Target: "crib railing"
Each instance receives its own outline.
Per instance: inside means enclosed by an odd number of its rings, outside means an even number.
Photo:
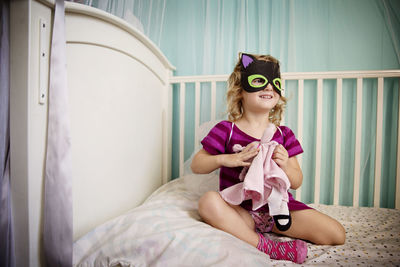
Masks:
[[[363,99],[363,83],[365,79],[377,79],[376,112],[375,167],[373,202],[373,206],[380,207],[382,155],[382,142],[384,91],[384,83],[386,78],[400,78],[400,71],[400,70],[383,70],[381,71],[360,71],[326,72],[282,73],[283,89],[288,81],[297,81],[297,130],[295,134],[299,140],[303,140],[304,134],[303,124],[304,116],[304,96],[305,90],[304,81],[313,80],[317,82],[316,99],[316,126],[315,151],[314,194],[314,203],[320,203],[321,154],[322,140],[323,84],[324,80],[331,80],[336,81],[335,134],[333,204],[339,204],[340,178],[341,173],[342,139],[342,118],[343,88],[343,79],[356,79],[356,114],[355,133],[354,166],[353,207],[359,205],[360,186],[362,121]],[[185,100],[186,84],[194,83],[195,92],[194,103],[194,140],[198,140],[198,127],[200,123],[200,97],[201,83],[210,83],[211,121],[216,119],[216,93],[217,83],[226,81],[229,75],[211,75],[207,76],[180,76],[170,78],[170,83],[179,85],[179,165],[179,177],[184,173],[185,113]],[[397,144],[392,144],[397,146],[395,178],[395,208],[400,210],[400,136],[399,121],[392,123],[397,126]],[[302,191],[301,186],[295,193],[297,200],[302,200]],[[397,104],[397,118],[400,118],[400,104]],[[194,149],[198,149],[199,143],[194,142]],[[400,91],[400,79],[397,84],[397,90]],[[302,156],[297,157],[302,166]]]

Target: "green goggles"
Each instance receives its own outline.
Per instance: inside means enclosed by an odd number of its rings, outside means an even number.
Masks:
[[[262,90],[264,90],[270,82],[266,77],[260,74],[254,74],[249,76],[248,77],[248,83],[251,87],[256,89],[254,92]],[[272,80],[272,84],[274,88],[277,92],[279,94],[281,94],[282,89],[281,85],[282,83],[280,78],[276,78]]]

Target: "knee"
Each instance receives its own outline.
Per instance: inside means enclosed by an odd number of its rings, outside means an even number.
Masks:
[[[222,199],[219,193],[214,191],[211,191],[207,192],[200,198],[198,211],[203,220],[207,221],[211,218],[215,218],[219,216],[221,213],[221,201]]]
[[[344,227],[338,222],[335,223],[337,224],[331,227],[331,231],[328,232],[330,233],[326,235],[324,239],[326,239],[322,242],[323,244],[324,245],[342,245],[345,243],[346,235]]]
[[[344,228],[338,221],[338,225],[334,235],[333,234],[332,240],[332,244],[335,245],[343,245],[345,242],[346,237],[346,233]]]

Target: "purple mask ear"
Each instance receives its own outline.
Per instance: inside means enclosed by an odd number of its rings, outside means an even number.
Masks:
[[[254,61],[254,59],[251,55],[245,54],[243,52],[241,59],[242,66],[245,68],[247,68],[248,65]]]

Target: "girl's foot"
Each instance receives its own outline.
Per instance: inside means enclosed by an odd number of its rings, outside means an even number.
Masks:
[[[303,263],[307,256],[307,246],[306,242],[300,240],[296,240],[283,242],[275,241],[267,239],[261,234],[259,232],[260,239],[257,248],[261,251],[269,255],[271,259],[282,260],[289,260],[296,263]]]

